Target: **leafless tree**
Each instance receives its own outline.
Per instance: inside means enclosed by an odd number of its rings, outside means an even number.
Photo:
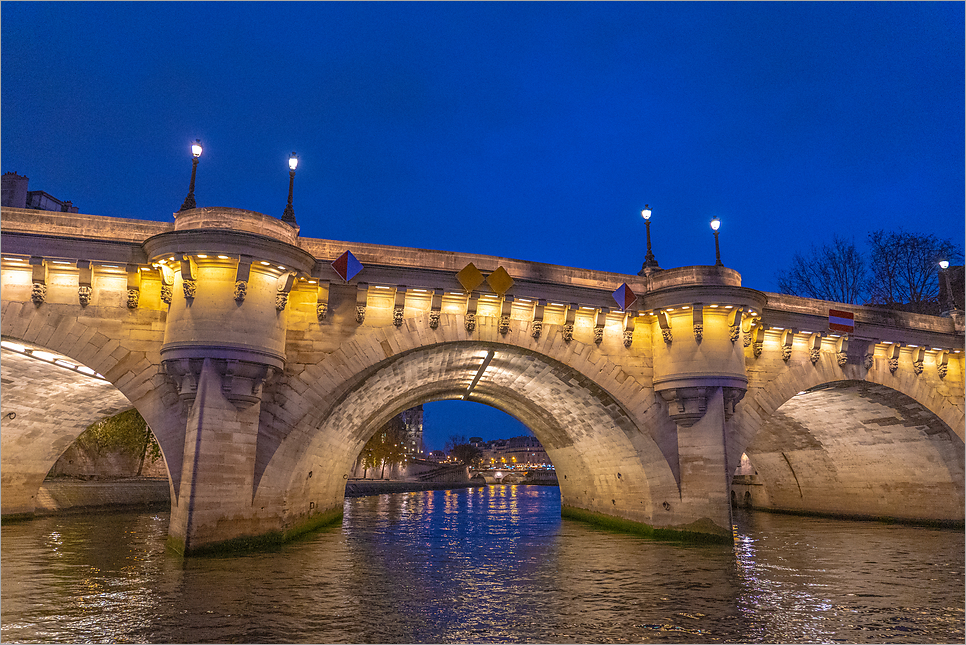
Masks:
[[[962,257],[953,241],[940,239],[934,235],[921,235],[903,231],[889,232],[879,230],[869,234],[871,278],[869,285],[869,295],[872,303],[922,313],[936,313],[940,289],[939,285],[938,260],[957,260]]]
[[[832,243],[817,247],[813,246],[807,256],[797,253],[793,256],[791,268],[786,271],[780,271],[778,275],[778,285],[781,293],[790,294],[838,302],[854,304],[861,300],[867,283],[867,275],[865,263],[853,240],[848,240],[835,236]]]

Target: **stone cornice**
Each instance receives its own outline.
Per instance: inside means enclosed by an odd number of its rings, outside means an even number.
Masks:
[[[248,232],[222,229],[191,229],[163,233],[145,240],[143,244],[148,260],[153,260],[171,255],[206,253],[218,253],[232,255],[244,255],[259,259],[267,259],[284,266],[308,274],[312,272],[316,263],[315,258],[300,248],[273,238]]]

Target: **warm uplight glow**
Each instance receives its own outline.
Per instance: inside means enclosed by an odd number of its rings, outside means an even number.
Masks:
[[[200,259],[207,259],[208,256],[204,254],[199,254],[197,257]]]
[[[97,374],[94,370],[88,367],[84,366],[78,366],[76,370],[92,376]]]
[[[711,226],[713,230],[714,231],[718,231],[718,230],[720,226],[720,222],[717,217],[714,217],[711,221]]]
[[[42,360],[50,361],[54,361],[57,357],[51,353],[37,350],[31,352],[31,356],[38,358]]]
[[[949,263],[947,260],[943,260],[939,262],[939,266],[944,270],[948,269],[949,265]]]
[[[196,142],[191,145],[191,150],[193,157],[198,158],[202,155],[203,149],[200,139],[196,139]]]
[[[641,212],[643,218],[647,221],[651,216],[652,212],[648,205],[645,205],[645,207]]]
[[[291,156],[288,162],[290,170],[295,171],[297,167],[299,159],[294,151],[293,151]]]
[[[25,346],[7,341],[0,341],[0,346],[23,354],[26,350]]]
[[[260,264],[265,266],[269,266],[270,264],[269,262],[265,261],[260,261]]]
[[[711,303],[710,308],[717,308],[720,306],[716,304],[712,304]]]

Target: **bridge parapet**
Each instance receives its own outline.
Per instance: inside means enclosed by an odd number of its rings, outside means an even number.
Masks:
[[[298,244],[298,227],[254,211],[225,207],[205,207],[187,210],[174,213],[175,222],[174,230],[180,231],[206,229],[211,230],[228,230],[243,231],[272,238],[293,245]]]

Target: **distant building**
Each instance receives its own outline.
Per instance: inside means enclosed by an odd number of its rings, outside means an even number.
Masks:
[[[427,454],[425,458],[428,461],[439,463],[446,461],[448,457],[444,451],[440,450],[435,450]]]
[[[15,172],[7,172],[2,175],[2,199],[0,203],[3,207],[22,208],[48,211],[78,213],[78,207],[74,206],[71,201],[62,201],[43,191],[28,191],[28,185],[29,179],[25,176],[21,176]]]
[[[423,406],[419,405],[402,412],[399,416],[406,432],[404,445],[407,457],[412,458],[418,458],[422,457],[424,451],[423,436]]]
[[[501,439],[489,441],[484,445],[479,446],[483,452],[483,464],[496,467],[511,468],[515,466],[520,467],[552,467],[551,462],[541,443],[533,436],[519,436],[508,439]]]

